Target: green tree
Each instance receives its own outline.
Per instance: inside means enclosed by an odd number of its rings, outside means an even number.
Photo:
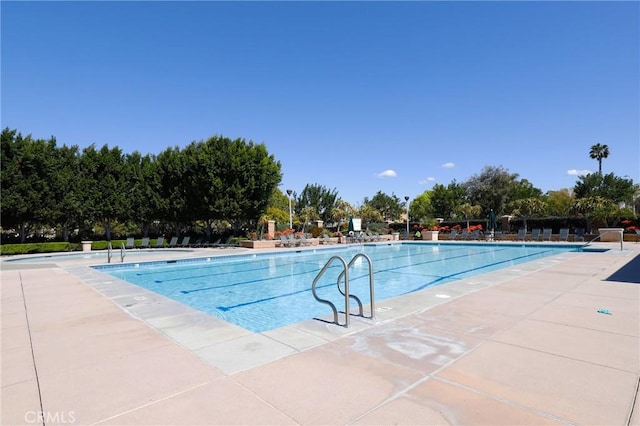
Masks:
[[[441,217],[445,219],[451,219],[455,217],[457,213],[457,208],[466,201],[466,191],[464,187],[459,184],[455,180],[446,186],[446,187],[440,184],[435,184],[431,192],[430,201],[433,215],[436,217]]]
[[[54,173],[54,164],[56,145],[56,141],[53,137],[48,140],[35,140],[29,135],[23,138],[17,131],[5,128],[1,136],[1,145],[2,159],[0,171],[1,196],[2,200],[1,210],[3,227],[17,227],[21,242],[25,242],[27,236],[35,226],[46,224],[55,210],[56,202],[52,197],[51,188],[52,177]]]
[[[478,205],[472,205],[468,203],[463,203],[457,207],[457,212],[463,215],[465,218],[467,226],[468,230],[470,226],[469,219],[475,217],[479,217],[482,213],[482,207]]]
[[[411,202],[410,207],[410,215],[415,221],[420,222],[425,222],[429,219],[433,217],[433,210],[431,202],[431,198],[432,192],[428,190],[418,196]]]
[[[547,206],[546,214],[549,216],[570,216],[574,199],[574,198],[569,189],[564,188],[556,191],[548,191],[544,198]]]
[[[358,208],[355,215],[362,219],[362,221],[365,225],[365,229],[369,231],[369,224],[377,222],[382,222],[384,219],[380,211],[371,206],[372,205],[364,204]]]
[[[522,179],[519,181],[515,182],[512,188],[509,198],[511,201],[519,199],[538,198],[542,197],[542,190],[533,186],[533,184],[526,179]]]
[[[628,179],[617,177],[612,173],[603,176],[601,173],[592,173],[585,176],[580,176],[573,189],[574,194],[577,199],[591,197],[602,197],[616,203],[625,203],[629,205],[633,205],[633,199],[636,189],[632,179]]]
[[[482,206],[482,214],[486,216],[492,208],[499,215],[506,211],[507,205],[513,198],[514,189],[518,184],[518,174],[509,173],[508,170],[501,167],[486,166],[479,174],[473,176],[461,185],[467,190],[467,198],[470,204]]]
[[[162,202],[161,193],[161,180],[160,173],[158,173],[159,165],[151,155],[141,155],[139,152],[135,151],[126,156],[126,167],[127,171],[126,176],[127,181],[126,189],[130,204],[129,214],[126,219],[137,223],[142,231],[144,237],[148,237],[150,228],[153,222],[160,220]]]
[[[158,166],[158,173],[160,176],[160,197],[161,201],[159,205],[160,209],[159,213],[161,220],[171,224],[175,231],[176,236],[180,235],[181,227],[188,222],[188,218],[185,179],[186,174],[184,160],[178,147],[169,147],[160,153],[156,159]]]
[[[602,159],[609,157],[609,149],[608,145],[604,144],[597,143],[591,147],[590,154],[590,158],[598,160],[599,170],[599,174],[602,174]]]
[[[546,203],[542,199],[538,198],[527,198],[523,199],[518,199],[513,201],[510,205],[513,216],[523,218],[525,233],[527,230],[527,219],[533,217],[537,216],[541,216],[546,210]]]
[[[54,201],[56,205],[50,221],[51,224],[61,225],[62,231],[62,238],[64,242],[69,241],[69,235],[70,229],[79,225],[82,221],[81,215],[83,202],[82,189],[78,177],[80,174],[80,154],[78,146],[69,147],[65,145],[57,149],[53,158],[55,171],[52,176],[51,187],[51,197]]]
[[[587,220],[588,228],[592,228],[594,224],[597,226],[601,226],[608,227],[609,221],[617,216],[617,212],[620,210],[618,205],[611,200],[600,196],[589,196],[587,197],[577,198],[574,203],[574,210],[578,213],[584,216]]]
[[[348,222],[349,217],[355,215],[355,208],[349,203],[341,199],[338,199],[334,208],[332,212],[333,214],[331,219],[337,226],[337,230],[340,231],[343,224]]]
[[[366,196],[363,203],[363,204],[371,207],[379,212],[384,221],[395,220],[399,219],[406,209],[404,207],[404,202],[399,199],[394,193],[390,196],[379,191],[369,200]]]
[[[330,190],[323,186],[317,184],[311,185],[307,184],[296,200],[296,211],[301,212],[306,208],[310,208],[313,210],[313,214],[306,214],[310,221],[319,219],[329,223],[333,215],[333,211],[338,195],[336,189]]]
[[[96,150],[94,145],[85,148],[80,159],[80,178],[84,200],[82,204],[83,211],[82,217],[88,222],[85,226],[92,226],[99,223],[104,228],[106,240],[111,240],[113,227],[116,222],[121,221],[128,216],[128,211],[130,207],[127,191],[128,180],[126,174],[128,170],[123,153],[119,147],[110,148],[105,143],[100,150]]]

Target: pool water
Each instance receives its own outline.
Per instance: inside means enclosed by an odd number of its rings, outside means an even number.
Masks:
[[[485,245],[417,243],[412,244],[366,245],[350,246],[340,249],[303,250],[296,252],[226,256],[220,259],[204,258],[198,260],[145,263],[126,265],[94,266],[99,270],[255,332],[261,332],[306,320],[332,314],[329,307],[316,301],[311,292],[312,281],[332,256],[341,256],[347,263],[358,253],[364,253],[371,258],[374,272],[376,302],[416,291],[564,252],[579,250],[575,245],[509,245],[489,244]],[[344,300],[336,288],[336,282],[343,269],[341,262],[333,262],[317,283],[318,296],[333,301],[339,310],[344,309]],[[358,296],[364,304],[369,303],[369,289],[368,262],[360,256],[349,270],[350,293]]]

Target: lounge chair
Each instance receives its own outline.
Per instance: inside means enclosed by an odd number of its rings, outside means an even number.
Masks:
[[[538,228],[533,228],[531,234],[531,241],[538,241],[540,237],[541,230]]]
[[[212,244],[212,247],[223,248],[228,247],[232,247],[233,245],[231,242],[233,238],[233,235],[230,235],[224,243],[220,242],[222,240],[218,239],[216,243]]]
[[[526,230],[523,228],[521,228],[520,230],[519,228],[516,239],[519,241],[524,241],[526,236]]]
[[[636,242],[637,244],[640,240],[640,229],[636,229],[635,231],[636,235]]]
[[[157,238],[156,243],[154,247],[155,248],[164,248],[164,236],[163,238],[162,236]]]
[[[307,246],[312,245],[312,241],[308,240],[304,234],[301,234],[299,238],[298,239],[300,245],[303,246]]]
[[[459,239],[462,240],[466,240],[468,238],[469,234],[468,230],[466,229],[464,229],[459,235]]]
[[[552,229],[550,228],[544,228],[543,230],[542,237],[542,241],[551,241],[552,231]]]
[[[149,242],[150,244],[150,238],[148,237],[143,237],[140,245],[139,248],[148,248],[150,247]]]
[[[320,237],[319,242],[324,244],[326,245],[333,244],[333,243],[330,238],[327,234],[324,234]]]
[[[584,243],[584,239],[585,229],[583,228],[576,228],[574,234],[573,241],[583,241]]]
[[[180,245],[182,247],[189,247],[190,236],[185,236],[182,241]]]
[[[126,239],[125,248],[127,249],[131,249],[135,248],[135,242],[134,238],[128,238]]]
[[[564,241],[564,242],[568,241],[569,232],[569,228],[562,228],[559,230],[559,234],[558,241]]]
[[[454,229],[453,231],[452,229],[449,235],[449,240],[455,240],[458,234],[456,230]]]
[[[468,235],[467,239],[470,240],[478,240],[480,235],[480,231],[478,230],[474,230],[469,234]]]
[[[176,247],[178,243],[178,238],[179,237],[176,236],[172,237],[169,243],[169,247]]]

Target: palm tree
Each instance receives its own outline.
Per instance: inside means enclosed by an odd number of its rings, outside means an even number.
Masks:
[[[605,145],[598,143],[592,146],[590,153],[590,158],[598,160],[599,166],[599,173],[602,174],[602,159],[607,158],[609,154],[609,150],[608,145],[604,144]]]

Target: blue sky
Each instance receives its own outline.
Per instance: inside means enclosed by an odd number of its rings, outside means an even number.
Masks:
[[[282,165],[282,189],[302,190],[306,184],[318,184],[337,191],[340,197],[357,206],[378,191],[414,198],[437,183],[463,182],[487,166],[502,166],[544,191],[574,187],[577,172],[597,171],[597,162],[588,157],[593,143],[608,144],[611,156],[603,161],[603,171],[640,180],[640,2],[2,2],[2,125],[39,138],[56,137],[60,145],[117,145],[126,152],[159,153],[170,146],[181,146],[216,135],[262,142]]]

